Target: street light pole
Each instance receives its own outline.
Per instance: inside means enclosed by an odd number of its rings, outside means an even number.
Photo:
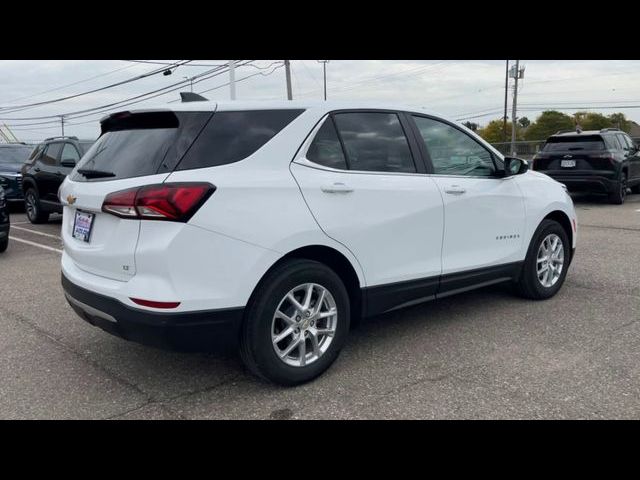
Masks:
[[[230,60],[229,62],[230,86],[230,96],[231,100],[235,100],[236,99],[235,78],[235,60]]]
[[[512,110],[512,131],[511,148],[512,156],[516,156],[516,149],[515,145],[516,139],[516,132],[517,110],[518,81],[520,76],[519,61],[520,60],[516,60],[514,75],[514,79],[515,81],[514,86],[514,90]]]
[[[324,99],[326,102],[327,98],[327,89],[326,70],[326,64],[330,61],[328,60],[318,60],[318,62],[323,64],[323,68],[324,86]]]
[[[290,61],[288,60],[284,60],[285,64],[286,76],[287,100],[292,100],[291,76]]]
[[[64,138],[64,116],[62,115],[60,115],[61,123],[61,133]]]
[[[509,60],[506,60],[505,86],[504,114],[503,121],[503,140],[506,144],[507,140],[507,125],[508,91],[509,69]]]

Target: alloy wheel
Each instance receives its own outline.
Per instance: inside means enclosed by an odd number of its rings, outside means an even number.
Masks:
[[[555,234],[551,234],[546,236],[540,245],[537,256],[536,269],[538,281],[546,288],[550,288],[557,282],[561,275],[564,263],[564,247],[561,238]]]
[[[272,345],[279,359],[288,365],[296,367],[304,367],[316,361],[327,351],[335,336],[338,319],[338,314],[335,300],[329,291],[321,285],[313,283],[305,283],[294,288],[288,292],[280,302],[273,317],[271,328]]]

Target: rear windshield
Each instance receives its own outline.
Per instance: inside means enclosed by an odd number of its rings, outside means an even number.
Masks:
[[[113,115],[102,123],[103,134],[84,155],[72,177],[73,181],[104,181],[150,175],[178,170],[208,167],[232,163],[248,157],[264,145],[303,111],[301,110],[261,110],[255,111],[221,112],[151,112],[131,114],[126,113]]]
[[[5,146],[0,148],[0,164],[9,164],[24,163],[28,159],[31,152],[33,148],[26,146]]]
[[[605,145],[601,136],[568,136],[566,137],[553,137],[548,139],[542,151],[546,152],[561,151],[592,151],[605,150]]]

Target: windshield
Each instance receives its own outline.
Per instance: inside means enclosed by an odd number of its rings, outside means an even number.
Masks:
[[[568,136],[566,137],[556,137],[549,138],[542,151],[546,152],[563,151],[594,151],[605,150],[605,146],[601,136],[585,136],[581,137],[575,136]]]
[[[0,147],[0,164],[10,164],[23,163],[27,160],[32,149],[31,147],[24,145],[19,146],[6,146]]]

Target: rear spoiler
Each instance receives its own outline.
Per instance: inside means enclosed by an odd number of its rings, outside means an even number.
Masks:
[[[209,101],[208,99],[196,93],[190,92],[180,92],[181,100],[184,104],[186,102],[205,101]]]

